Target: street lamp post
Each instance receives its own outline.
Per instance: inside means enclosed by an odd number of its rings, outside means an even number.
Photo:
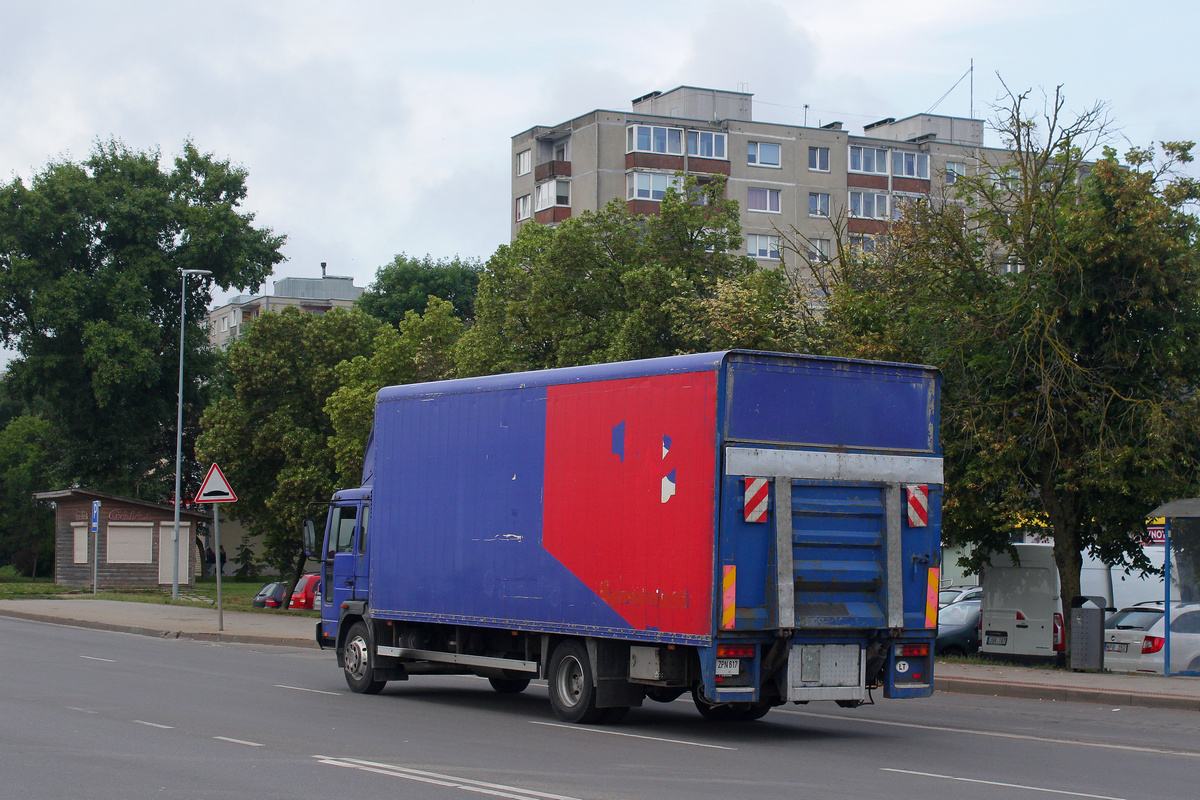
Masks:
[[[179,600],[179,546],[182,449],[182,434],[185,332],[187,279],[189,275],[212,275],[212,271],[195,269],[182,269],[179,365],[176,452],[174,498],[173,563],[172,600]]]

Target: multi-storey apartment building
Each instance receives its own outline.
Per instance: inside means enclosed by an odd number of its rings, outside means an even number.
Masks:
[[[806,243],[810,259],[829,255],[835,223],[851,238],[869,242],[910,199],[936,195],[984,162],[983,121],[927,114],[897,120],[889,118],[864,127],[863,135],[852,135],[838,122],[812,127],[756,121],[752,115],[752,94],[682,86],[665,93],[654,92],[633,100],[632,111],[596,110],[554,126],[537,126],[512,137],[512,236],[530,219],[549,225],[603,206],[614,198],[624,198],[632,212],[654,213],[667,188],[678,183],[678,174],[726,175],[726,195],[738,201],[748,255],[767,262],[784,260],[779,247],[781,232]]]
[[[237,295],[226,303],[211,310],[208,316],[209,342],[216,347],[225,348],[240,336],[245,323],[267,311],[278,311],[287,306],[297,306],[305,313],[321,314],[335,307],[350,308],[366,289],[354,286],[352,277],[326,275],[326,264],[322,262],[322,278],[301,278],[289,277],[273,282],[273,295]]]

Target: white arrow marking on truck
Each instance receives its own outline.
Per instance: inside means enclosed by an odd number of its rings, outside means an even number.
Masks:
[[[562,728],[581,732],[602,734],[669,743],[686,745],[706,748],[736,751],[737,748],[697,742],[633,734],[609,730],[590,728],[531,720],[531,724]]]
[[[577,798],[534,791],[518,787],[472,780],[458,777],[382,763],[348,758],[339,758],[315,755],[313,757],[323,764],[339,766],[436,785],[459,789],[470,792],[508,798],[515,800],[580,800]]]

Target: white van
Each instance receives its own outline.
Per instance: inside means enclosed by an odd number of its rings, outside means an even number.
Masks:
[[[992,564],[981,571],[982,588],[980,652],[1009,656],[1054,658],[1065,650],[1065,632],[1059,594],[1059,582],[1052,544],[1015,544],[1020,565],[1014,563],[1006,551],[991,556]]]

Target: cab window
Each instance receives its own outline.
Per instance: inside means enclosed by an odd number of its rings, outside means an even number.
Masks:
[[[357,518],[357,507],[353,506],[337,507],[332,509],[331,536],[334,552],[352,552],[354,547],[354,535]]]

